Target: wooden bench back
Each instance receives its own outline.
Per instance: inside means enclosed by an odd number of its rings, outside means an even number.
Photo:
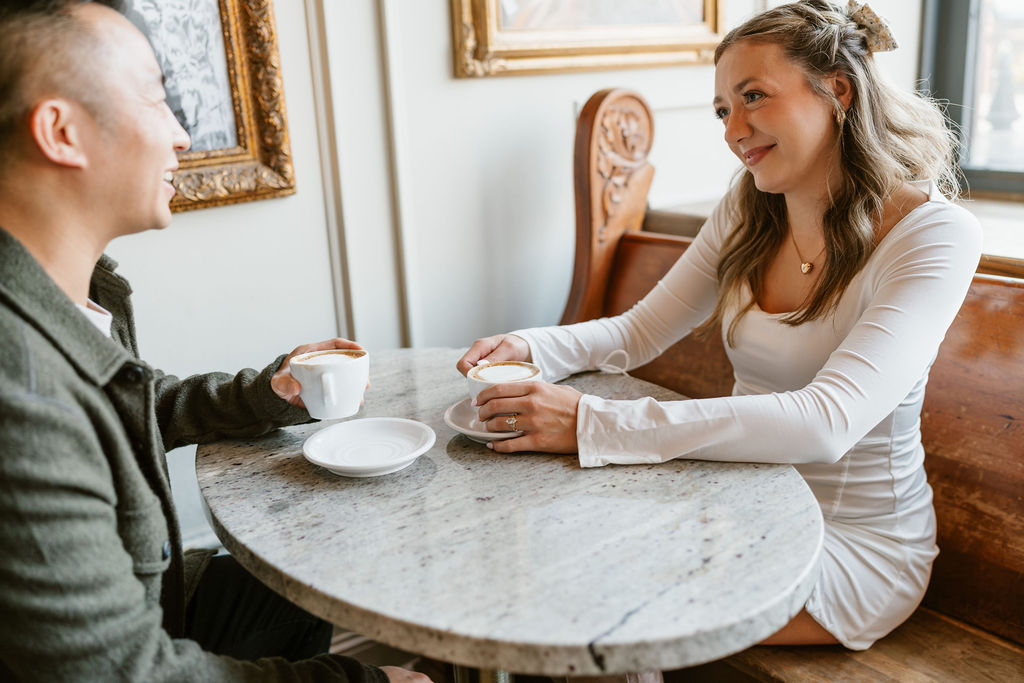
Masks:
[[[940,551],[924,603],[936,610],[1024,645],[1024,281],[980,274],[975,277],[964,304],[951,327],[931,371],[922,416],[922,432],[929,481],[933,489]],[[618,149],[649,150],[654,136],[649,108],[635,92],[605,89],[595,94],[583,109],[577,129],[575,161],[577,240],[574,280],[562,324],[622,313],[648,292],[688,247],[692,239],[641,231],[653,169],[645,158],[630,157],[628,166],[620,162]],[[653,362],[630,373],[694,398],[729,395],[734,376],[719,336],[703,341],[690,336],[677,343]]]
[[[1023,280],[978,274],[974,279],[965,301],[946,336],[929,376],[922,417],[922,438],[926,454],[925,467],[934,492],[940,553],[934,565],[931,583],[924,604],[1024,645],[1024,284]]]

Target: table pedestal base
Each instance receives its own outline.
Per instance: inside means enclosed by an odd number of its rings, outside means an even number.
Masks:
[[[454,665],[454,683],[513,683],[513,677],[509,672],[500,670],[480,669],[458,665]]]

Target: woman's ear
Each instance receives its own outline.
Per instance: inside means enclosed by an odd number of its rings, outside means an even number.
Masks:
[[[30,112],[30,137],[33,144],[41,154],[55,164],[76,168],[85,168],[88,163],[83,145],[81,125],[82,119],[80,110],[67,100],[56,98],[51,98],[38,103]]]
[[[830,77],[829,82],[831,88],[834,96],[841,105],[844,111],[848,110],[851,104],[853,95],[853,87],[851,82],[847,76],[837,71]]]

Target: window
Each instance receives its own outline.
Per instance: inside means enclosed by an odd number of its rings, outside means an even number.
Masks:
[[[948,101],[947,115],[958,125],[962,142],[960,164],[971,200],[963,204],[978,217],[983,227],[984,253],[978,271],[1024,278],[1024,3],[1019,0],[925,0],[922,39],[921,74],[924,89],[938,99]]]
[[[948,115],[960,128],[963,145],[960,163],[972,195],[996,193],[1024,200],[1024,4],[1019,0],[926,0],[922,48],[921,73],[925,89],[938,98],[949,102]]]

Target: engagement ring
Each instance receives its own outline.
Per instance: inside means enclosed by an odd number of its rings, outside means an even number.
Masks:
[[[517,426],[517,415],[512,415],[507,417],[505,421],[508,426],[510,426],[512,431],[518,431]]]

